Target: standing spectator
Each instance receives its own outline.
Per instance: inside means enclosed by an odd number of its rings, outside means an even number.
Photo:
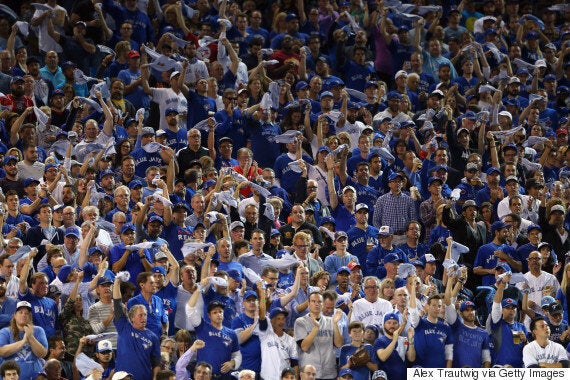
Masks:
[[[159,337],[150,330],[146,328],[147,320],[147,312],[145,306],[138,304],[133,306],[128,312],[128,317],[125,313],[125,307],[122,301],[121,288],[120,290],[121,280],[116,277],[113,287],[113,297],[114,323],[118,332],[117,341],[117,353],[115,373],[122,371],[132,374],[134,379],[150,379],[159,371],[161,358],[160,353],[160,344]]]
[[[315,292],[310,294],[309,299],[309,314],[299,318],[295,321],[294,332],[294,338],[299,344],[301,350],[299,354],[299,364],[302,366],[309,364],[314,365],[316,370],[316,378],[325,379],[332,379],[337,375],[336,366],[336,359],[333,347],[341,348],[343,339],[338,326],[342,311],[337,309],[333,317],[322,316],[323,298],[321,294]]]
[[[157,296],[155,294],[157,290],[156,281],[152,272],[142,272],[137,275],[136,282],[140,289],[140,294],[135,297],[130,299],[127,304],[127,308],[130,310],[136,305],[142,305],[145,307],[147,316],[145,327],[156,335],[157,337],[166,336],[168,327],[168,316],[164,308],[162,300]]]
[[[351,315],[351,321],[361,321],[365,326],[372,325],[382,326],[383,316],[391,312],[393,308],[390,302],[379,297],[380,281],[374,275],[364,278],[363,285],[365,297],[359,299],[353,303],[353,309]]]

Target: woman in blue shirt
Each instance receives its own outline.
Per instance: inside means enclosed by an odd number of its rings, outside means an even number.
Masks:
[[[0,357],[6,360],[13,360],[17,362],[20,367],[20,379],[25,380],[30,380],[35,378],[42,369],[42,358],[45,357],[48,351],[48,342],[44,330],[40,327],[32,325],[32,311],[31,304],[26,301],[21,301],[17,303],[16,310],[9,327],[3,328],[0,332]]]

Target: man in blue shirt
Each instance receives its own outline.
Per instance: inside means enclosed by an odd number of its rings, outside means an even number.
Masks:
[[[492,224],[491,228],[491,232],[494,237],[490,243],[484,245],[479,248],[474,263],[474,267],[473,271],[475,275],[482,276],[482,286],[492,286],[495,282],[495,269],[499,262],[506,262],[512,268],[516,268],[520,271],[522,264],[514,258],[516,254],[515,249],[506,244],[510,231],[511,226],[501,221],[497,221]]]
[[[157,336],[167,335],[168,327],[168,316],[164,308],[163,302],[159,297],[155,295],[157,288],[156,282],[152,272],[142,272],[137,277],[137,283],[140,289],[140,294],[130,299],[127,303],[127,307],[129,310],[135,305],[144,305],[147,312],[147,328]]]
[[[129,310],[128,315],[125,315],[124,306],[121,300],[122,299],[120,281],[119,277],[116,277],[113,287],[113,297],[114,323],[118,332],[117,343],[116,372],[123,371],[132,374],[134,379],[150,379],[158,372],[161,360],[159,337],[146,327],[147,321],[147,310],[145,306],[141,305],[135,305]]]
[[[244,312],[233,319],[231,327],[236,331],[240,340],[240,349],[243,359],[242,368],[252,370],[258,373],[261,371],[261,343],[258,335],[253,333],[259,319],[258,302],[258,295],[254,290],[248,290],[243,297],[243,306]]]

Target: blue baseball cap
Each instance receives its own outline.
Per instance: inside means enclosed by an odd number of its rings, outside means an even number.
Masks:
[[[270,311],[270,319],[272,319],[277,316],[277,315],[282,314],[285,316],[288,316],[289,312],[282,308],[278,307],[273,309]]]
[[[545,75],[545,76],[543,80],[545,82],[551,80],[557,81],[556,80],[556,75],[552,74],[549,74]]]
[[[97,285],[112,284],[113,282],[112,280],[105,276],[103,276],[99,278],[97,282]]]
[[[99,180],[102,180],[105,176],[109,175],[114,176],[115,174],[113,170],[109,169],[104,169],[106,170],[101,171],[99,175]]]
[[[397,262],[397,261],[401,262],[403,261],[398,255],[394,253],[390,253],[384,257],[384,263],[390,263]]]
[[[517,306],[517,304],[515,300],[511,298],[507,298],[503,300],[501,304],[503,308],[509,307],[513,307],[516,308]]]
[[[532,230],[538,230],[540,233],[542,230],[542,229],[539,225],[535,224],[532,224],[528,226],[527,230],[527,234]]]
[[[428,186],[430,186],[433,182],[438,181],[443,185],[443,180],[441,178],[437,177],[430,177],[428,181]]]
[[[469,307],[476,308],[476,304],[473,302],[469,300],[465,300],[467,301],[463,301],[460,306],[460,312],[466,311],[465,310]]]
[[[332,99],[333,95],[330,91],[325,91],[320,94],[320,98],[319,99],[321,100],[326,97],[331,97]]]
[[[294,13],[290,13],[286,15],[285,21],[287,22],[297,19],[298,21],[299,17],[300,16],[298,16]]]
[[[257,299],[259,298],[257,292],[256,292],[252,290],[247,290],[249,291],[246,291],[243,297],[244,300],[250,297],[253,297]]]
[[[500,169],[499,169],[496,167],[491,167],[486,171],[486,175],[491,175],[495,173],[499,174],[499,175],[501,174]]]
[[[58,168],[58,165],[51,163],[47,164],[46,164],[44,168],[44,173],[53,168]]]
[[[277,236],[275,235],[280,235],[280,234],[279,230],[278,230],[274,228],[272,228],[270,233],[270,237]]]
[[[398,178],[403,179],[404,177],[403,178],[402,174],[395,172],[397,173],[392,173],[389,177],[389,179],[388,177],[389,182],[394,180]]]
[[[69,276],[73,270],[73,267],[70,265],[65,265],[60,268],[60,269],[57,276],[59,280],[63,283],[65,283],[69,282],[68,279]]]
[[[12,155],[9,155],[5,157],[3,161],[3,165],[7,165],[10,161],[15,161],[17,163],[19,161],[18,158]]]
[[[163,218],[157,215],[154,215],[149,218],[148,223],[151,223],[157,221],[161,223],[162,224],[164,224],[164,222]]]
[[[352,370],[348,368],[344,368],[339,371],[338,377],[342,377],[348,375],[354,377],[354,374]]]
[[[24,187],[27,187],[33,184],[37,184],[36,185],[40,184],[40,181],[34,178],[30,177],[31,178],[27,178],[24,182]]]
[[[161,274],[165,276],[166,276],[166,271],[164,267],[159,265],[155,266],[154,266],[151,271],[152,273]]]
[[[400,318],[398,313],[392,312],[384,315],[383,320],[383,324],[390,320],[395,320],[399,322],[400,324]]]
[[[125,234],[128,230],[137,231],[132,223],[127,223],[123,225],[121,229],[121,234]]]
[[[94,246],[89,249],[88,254],[90,256],[96,253],[97,252],[102,253],[100,254],[104,255],[104,253],[101,248],[97,247],[99,246]]]
[[[176,108],[170,107],[165,110],[165,116],[167,116],[172,113],[180,114],[179,113],[179,112]]]
[[[128,186],[130,190],[131,189],[135,189],[137,187],[143,187],[143,183],[140,180],[136,179],[131,181],[130,181]]]
[[[541,299],[541,308],[546,307],[555,302],[557,301],[551,296],[546,296]]]
[[[401,96],[398,92],[393,90],[393,91],[388,92],[387,96],[387,100],[392,100],[390,99],[396,98],[400,100],[401,100]]]
[[[234,269],[232,269],[227,271],[229,277],[236,281],[241,282],[242,278],[241,274],[238,270]]]
[[[531,39],[538,39],[539,37],[538,33],[535,31],[528,31],[530,32],[526,33],[525,38],[526,40]]]
[[[307,82],[305,81],[300,81],[295,85],[295,89],[296,91],[303,90],[307,89],[309,86]]]
[[[65,228],[65,237],[72,236],[78,239],[80,238],[79,229],[76,227],[72,226]]]
[[[367,81],[364,87],[364,89],[365,89],[369,87],[374,87],[378,88],[378,86],[377,82],[373,81]]]
[[[500,269],[504,271],[505,273],[508,272],[512,272],[510,267],[507,263],[503,262],[498,262],[498,263],[495,268],[495,270]]]
[[[345,272],[349,274],[349,276],[351,272],[350,270],[347,266],[344,266],[340,267],[337,271],[337,275],[338,275],[343,272]]]
[[[491,233],[493,237],[494,235],[494,233],[499,230],[509,227],[511,226],[507,224],[502,221],[496,221],[492,224],[491,229]]]
[[[321,146],[320,148],[319,146],[317,153],[320,153],[324,151],[328,153],[331,153],[331,149],[327,146]]]
[[[320,221],[319,226],[322,226],[327,223],[330,223],[336,226],[336,222],[334,218],[330,216],[324,216],[326,217],[322,217]]]

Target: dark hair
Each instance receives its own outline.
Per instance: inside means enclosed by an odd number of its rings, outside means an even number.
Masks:
[[[20,374],[20,367],[16,361],[12,360],[7,360],[0,365],[0,376],[4,377],[6,372],[10,370],[15,370],[17,373],[19,377]]]
[[[533,318],[532,319],[530,323],[529,330],[532,332],[535,328],[536,324],[541,321],[545,321],[545,319],[543,316],[539,315]]]
[[[156,380],[169,380],[171,377],[176,375],[175,372],[174,372],[170,370],[162,370],[158,372],[156,376]]]
[[[48,348],[49,350],[57,348],[56,347],[56,343],[60,341],[63,341],[63,336],[61,335],[56,334],[48,339]]]
[[[212,366],[208,363],[203,361],[196,363],[195,369],[199,367],[203,367],[208,369],[211,373],[212,371]]]
[[[137,285],[141,286],[140,285],[141,283],[145,283],[147,282],[149,277],[153,276],[153,273],[151,272],[142,272],[138,274],[136,280]]]

